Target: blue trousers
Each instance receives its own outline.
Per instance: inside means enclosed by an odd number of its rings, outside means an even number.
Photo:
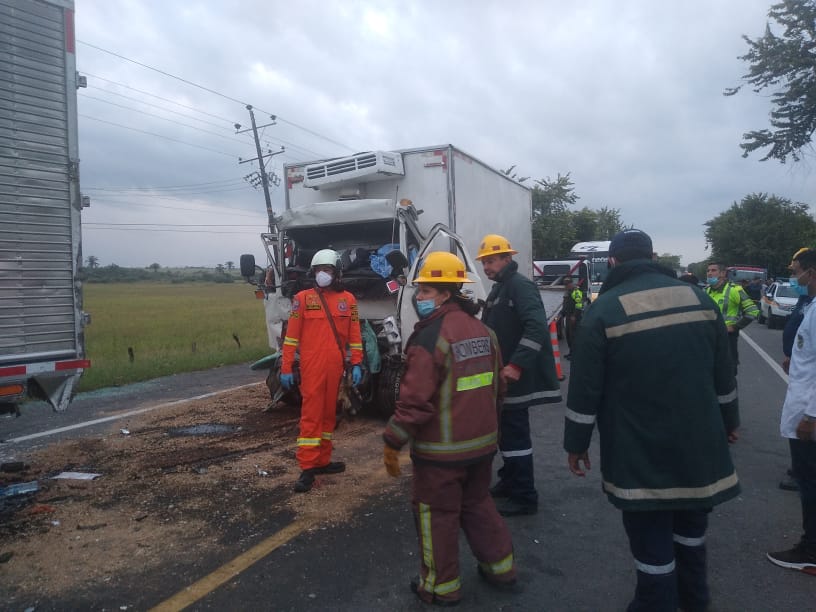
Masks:
[[[816,554],[816,441],[811,441],[795,439],[789,439],[790,450],[794,477],[798,481],[801,502],[803,533],[801,542],[809,552]]]
[[[708,520],[708,510],[688,511],[623,512],[623,521],[637,569],[637,584],[634,599],[627,608],[627,612],[676,612],[678,607],[686,612],[706,610],[710,599],[707,581],[705,536]]]
[[[503,461],[503,466],[498,470],[499,482],[499,487],[505,491],[510,499],[521,504],[538,504],[538,494],[535,488],[532,447],[529,420],[529,412],[527,408],[521,409],[503,409],[501,413],[499,446]]]

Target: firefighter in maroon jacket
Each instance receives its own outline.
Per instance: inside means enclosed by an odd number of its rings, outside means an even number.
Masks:
[[[455,605],[461,597],[458,540],[460,525],[478,562],[478,572],[481,578],[495,587],[509,589],[517,581],[510,534],[489,493],[492,461],[497,450],[498,406],[504,387],[499,375],[502,365],[500,351],[494,334],[474,316],[480,308],[460,293],[462,283],[469,282],[463,262],[450,252],[432,252],[425,258],[416,281],[415,307],[420,318],[407,344],[407,359],[396,410],[386,426],[384,458],[390,476],[400,476],[398,453],[403,445],[410,443],[413,466],[412,504],[420,543],[421,574],[409,585],[421,600],[439,605]]]

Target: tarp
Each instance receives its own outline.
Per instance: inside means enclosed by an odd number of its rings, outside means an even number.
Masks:
[[[366,199],[362,200],[330,201],[304,205],[284,211],[280,227],[284,230],[318,226],[352,224],[367,222],[388,221],[395,217],[396,211],[394,202],[390,199]]]

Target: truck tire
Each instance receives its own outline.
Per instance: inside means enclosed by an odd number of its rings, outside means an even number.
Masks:
[[[379,375],[377,395],[378,395],[378,409],[381,416],[388,419],[394,412],[396,408],[396,402],[399,395],[399,390],[402,371],[402,361],[398,359],[390,359],[383,362],[383,366]]]
[[[768,329],[777,329],[778,327],[778,320],[780,318],[770,313],[769,314],[767,320],[767,325]]]
[[[759,324],[764,324],[767,320],[765,316],[764,317],[764,312],[761,306],[760,307],[759,311],[758,320],[757,318]]]

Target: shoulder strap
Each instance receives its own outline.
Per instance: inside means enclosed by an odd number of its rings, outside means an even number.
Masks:
[[[346,352],[342,344],[334,321],[329,310],[326,300],[321,291],[316,289],[315,292],[318,296],[322,304],[324,312],[332,329],[339,351],[340,350],[343,361],[345,364],[346,358]]]

